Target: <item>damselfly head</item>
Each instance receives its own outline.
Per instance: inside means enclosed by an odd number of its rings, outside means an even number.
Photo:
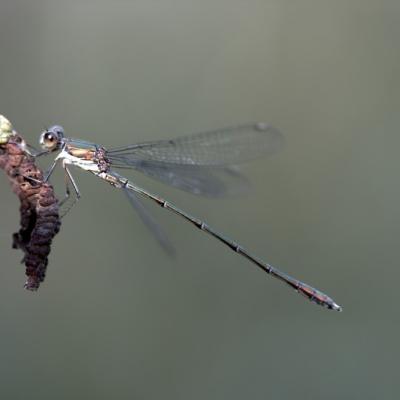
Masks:
[[[43,132],[40,137],[40,144],[43,149],[49,151],[53,151],[59,149],[61,145],[62,140],[64,137],[64,128],[59,125],[54,125],[48,129]]]

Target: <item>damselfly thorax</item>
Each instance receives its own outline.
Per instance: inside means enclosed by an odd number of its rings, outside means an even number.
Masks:
[[[72,139],[64,139],[61,149],[55,160],[62,160],[64,164],[68,164],[76,166],[88,171],[95,173],[105,172],[109,170],[110,165],[106,157],[106,149],[93,143]]]

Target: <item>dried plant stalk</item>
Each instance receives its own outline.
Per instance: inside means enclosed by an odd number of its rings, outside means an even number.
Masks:
[[[24,252],[23,262],[26,267],[27,280],[24,287],[29,290],[37,290],[40,284],[44,280],[48,263],[48,258],[51,248],[52,239],[59,231],[61,224],[58,201],[50,184],[41,182],[43,178],[43,173],[35,164],[34,158],[25,151],[25,141],[18,133],[14,131],[10,122],[4,117],[0,115],[0,168],[4,170],[10,181],[13,190],[20,200],[20,230],[13,234],[13,248],[20,249]]]

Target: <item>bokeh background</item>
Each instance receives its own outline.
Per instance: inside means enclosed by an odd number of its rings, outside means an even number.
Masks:
[[[319,0],[285,1],[278,0],[50,1],[0,0],[0,112],[13,121],[15,128],[34,144],[42,128],[56,122],[64,125],[69,135],[99,142],[106,146],[118,146],[145,140],[167,138],[252,120],[270,121],[285,133],[285,151],[242,167],[255,189],[245,197],[211,200],[197,198],[129,172],[128,176],[225,232],[268,262],[330,294],[345,308],[340,314],[315,306],[177,217],[148,204],[179,250],[176,259],[166,258],[122,195],[89,174],[74,171],[84,198],[63,221],[62,230],[54,241],[47,278],[37,294],[23,290],[24,268],[19,263],[22,253],[11,250],[11,235],[18,227],[18,205],[4,175],[0,174],[1,211],[0,248],[0,398],[5,399],[328,399],[397,399],[400,387],[398,376],[400,320],[398,306],[400,223],[399,157],[400,3],[394,0]],[[63,175],[57,171],[52,180],[61,196],[63,192]],[[40,160],[44,167],[51,161]]]

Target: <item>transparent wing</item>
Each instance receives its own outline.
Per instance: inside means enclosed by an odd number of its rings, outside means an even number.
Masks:
[[[269,125],[260,123],[250,123],[244,125],[191,135],[176,139],[151,142],[144,143],[107,151],[107,157],[112,166],[116,168],[133,168],[149,176],[169,185],[194,194],[209,197],[223,197],[229,195],[234,195],[247,191],[250,186],[249,181],[232,166],[264,155],[272,154],[280,150],[283,144],[283,138],[278,130]]]
[[[154,219],[151,215],[138,197],[135,193],[123,187],[123,192],[127,197],[132,206],[138,214],[142,221],[150,231],[161,246],[167,253],[171,256],[175,255],[175,249],[169,240],[167,236],[161,227]]]
[[[149,161],[182,165],[213,166],[226,166],[241,163],[265,155],[274,153],[281,149],[283,142],[283,137],[277,129],[265,123],[251,123],[208,132],[199,133],[170,140],[165,140],[143,143],[107,151],[107,157],[114,166],[131,166],[135,168],[140,161]]]
[[[145,174],[166,184],[193,194],[213,198],[218,198],[237,195],[248,191],[251,186],[248,180],[237,171],[232,168],[225,167],[212,170],[208,167],[189,166],[164,163],[158,163],[146,161],[142,161],[136,165],[135,169]]]

